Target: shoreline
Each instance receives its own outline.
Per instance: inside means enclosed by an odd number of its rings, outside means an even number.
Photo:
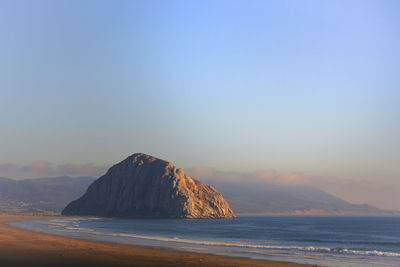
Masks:
[[[8,223],[12,222],[45,218],[60,218],[64,216],[13,215],[4,213],[0,213],[0,266],[4,267],[33,266],[151,266],[243,266],[256,266],[297,267],[315,266],[313,265],[267,260],[252,259],[243,257],[226,256],[202,253],[146,247],[142,246],[92,241],[37,232],[27,230],[8,225]]]

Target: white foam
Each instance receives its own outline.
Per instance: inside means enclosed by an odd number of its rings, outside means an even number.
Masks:
[[[371,251],[355,250],[344,248],[331,248],[327,247],[305,246],[283,246],[273,245],[257,244],[248,242],[232,241],[220,241],[198,240],[175,237],[166,237],[160,236],[144,235],[121,233],[112,233],[100,232],[90,228],[72,227],[67,227],[66,229],[74,232],[78,231],[90,234],[120,237],[129,238],[133,238],[166,242],[173,242],[185,244],[189,244],[205,246],[220,246],[227,247],[248,248],[255,249],[288,250],[293,250],[301,252],[312,252],[327,253],[347,255],[376,256],[396,257],[400,257],[400,253],[375,250]]]
[[[328,253],[334,255],[374,256],[387,257],[393,257],[400,258],[400,252],[394,252],[374,250],[359,250],[343,248],[335,248],[312,246],[283,246],[263,243],[263,244],[251,242],[234,241],[200,240],[190,239],[175,237],[170,237],[147,235],[143,235],[131,233],[113,233],[101,232],[91,228],[80,227],[80,219],[73,218],[75,219],[52,219],[47,221],[46,226],[58,232],[83,233],[99,236],[109,236],[127,238],[132,238],[164,242],[171,242],[189,245],[206,246],[215,246],[250,249],[273,250],[303,252]],[[98,218],[90,218],[93,219],[100,219]]]

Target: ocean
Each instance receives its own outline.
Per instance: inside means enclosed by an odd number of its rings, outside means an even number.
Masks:
[[[234,219],[117,219],[64,217],[38,220],[15,222],[11,225],[30,230],[91,240],[131,244],[162,248],[227,255],[315,264],[327,266],[351,266],[355,267],[368,266],[400,266],[400,216],[336,216],[264,215],[262,216],[240,216]]]

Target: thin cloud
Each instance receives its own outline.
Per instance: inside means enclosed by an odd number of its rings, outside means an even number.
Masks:
[[[20,165],[5,163],[7,164],[0,164],[0,177],[10,178],[15,179],[38,178],[48,177],[67,176],[75,177],[86,176],[98,177],[104,174],[109,167],[105,165],[95,165],[91,163],[83,164],[68,164],[56,165],[51,163],[47,161],[36,161],[29,165]]]

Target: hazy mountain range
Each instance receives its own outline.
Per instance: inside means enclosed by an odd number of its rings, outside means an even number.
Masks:
[[[250,181],[238,183],[222,180],[207,180],[206,182],[210,184],[220,192],[229,203],[236,214],[267,214],[271,213],[294,214],[386,214],[397,212],[379,209],[365,204],[352,204],[316,188],[309,186],[277,185],[258,181]],[[65,176],[61,177],[15,180],[4,178],[0,178],[0,211],[29,212],[45,212],[43,211],[59,212],[71,201],[83,195],[87,188],[96,178],[90,177],[83,177],[73,178]]]
[[[62,177],[15,180],[4,178],[0,178],[0,211],[31,212],[38,212],[47,211],[60,212],[70,201],[79,197],[85,192],[87,188],[96,178],[90,177],[84,177],[74,178],[63,176]]]
[[[237,214],[272,214],[276,213],[281,214],[346,214],[375,214],[390,213],[389,211],[385,211],[366,204],[353,204],[336,197],[314,187],[306,186],[278,185],[264,183],[250,182],[241,184],[213,181],[211,183],[226,199]]]

